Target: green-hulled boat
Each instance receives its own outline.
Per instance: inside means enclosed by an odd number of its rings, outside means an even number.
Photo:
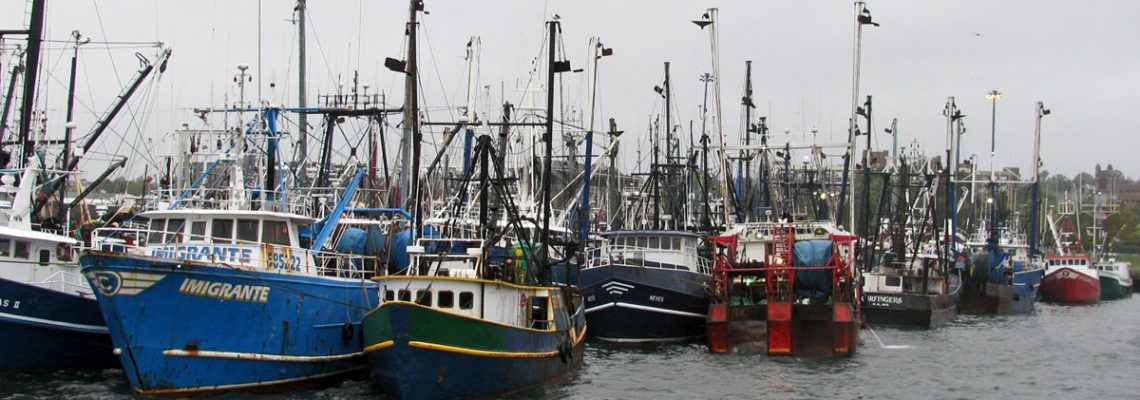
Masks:
[[[482,246],[477,240],[470,243],[447,242],[448,248],[466,247],[467,252],[412,254],[415,265],[431,265],[430,273],[417,275],[393,275],[376,278],[384,294],[383,303],[363,318],[364,346],[371,365],[372,383],[383,392],[398,398],[442,398],[460,396],[484,396],[505,393],[557,380],[581,364],[586,326],[581,296],[567,294],[564,287],[518,285],[489,277],[497,274],[481,273],[479,250]],[[427,243],[442,239],[421,239],[420,244],[426,248],[444,248]]]
[[[1093,268],[1099,272],[1099,278],[1101,286],[1101,300],[1113,300],[1131,297],[1133,290],[1133,281],[1130,275],[1130,263],[1125,261],[1118,261],[1114,259],[1110,259],[1094,264]]]

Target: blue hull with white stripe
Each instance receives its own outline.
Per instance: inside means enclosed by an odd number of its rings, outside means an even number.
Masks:
[[[0,278],[0,365],[0,372],[18,372],[66,369],[97,369],[118,367],[118,363],[112,354],[111,340],[94,298],[68,294]]]
[[[377,299],[376,284],[365,280],[243,270],[215,264],[90,251],[80,259],[84,274],[94,287],[124,371],[136,393],[152,395],[183,395],[234,390],[251,391],[272,391],[301,386],[309,386],[366,370],[359,322]]]
[[[580,272],[582,292],[586,302],[586,316],[590,335],[601,340],[620,342],[671,342],[692,340],[704,335],[706,315],[709,303],[707,289],[711,280],[708,276],[684,270],[653,268],[614,264],[585,269]]]

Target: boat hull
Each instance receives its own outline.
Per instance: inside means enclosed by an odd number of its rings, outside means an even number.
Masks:
[[[1008,283],[985,282],[981,285],[963,285],[958,308],[958,312],[965,314],[1013,314],[1028,313],[1034,311],[1042,279],[1044,274],[1042,269],[1016,272],[1010,279]]]
[[[1114,277],[1102,275],[1099,278],[1101,289],[1100,300],[1116,300],[1131,297],[1133,289],[1131,285],[1123,285],[1120,280]]]
[[[98,304],[94,298],[68,294],[0,278],[0,339],[0,372],[21,372],[66,369],[92,369],[113,368],[119,365],[112,353],[111,339],[99,310]]]
[[[1045,275],[1042,281],[1041,292],[1042,300],[1060,303],[1094,303],[1100,300],[1101,292],[1101,285],[1098,279],[1068,268],[1056,268]]]
[[[709,301],[707,290],[711,277],[687,271],[646,268],[611,264],[583,270],[581,274],[582,292],[586,302],[586,316],[591,336],[604,341],[633,343],[644,342],[676,342],[697,339],[705,333],[705,322]]]
[[[377,294],[374,282],[243,270],[218,265],[111,253],[91,252],[80,258],[84,274],[96,289],[100,309],[107,321],[116,352],[134,391],[146,395],[183,395],[235,390],[250,391],[272,391],[315,385],[353,373],[362,373],[366,367],[358,324],[368,306],[366,302],[375,301]]]
[[[573,328],[565,330],[542,331],[514,327],[462,316],[408,302],[386,302],[364,318],[366,351],[369,356],[372,383],[382,392],[403,399],[426,399],[462,396],[484,396],[512,392],[559,379],[581,364],[584,348],[585,322],[581,310],[571,317]]]
[[[958,296],[954,294],[926,294],[864,292],[862,298],[862,311],[864,320],[867,324],[925,328],[934,328],[942,325],[951,320],[956,316],[958,308]]]

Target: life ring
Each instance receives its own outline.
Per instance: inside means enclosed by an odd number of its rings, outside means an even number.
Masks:
[[[72,256],[72,246],[66,243],[62,243],[57,245],[56,250],[56,256],[58,260],[65,261],[71,261],[73,257]]]

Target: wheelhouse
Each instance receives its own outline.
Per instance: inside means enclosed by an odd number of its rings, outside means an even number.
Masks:
[[[587,268],[593,268],[605,265],[618,264],[638,267],[681,270],[703,274],[711,273],[711,261],[700,255],[699,248],[702,237],[691,233],[680,231],[612,231],[601,234],[605,241],[602,246],[589,250]]]

